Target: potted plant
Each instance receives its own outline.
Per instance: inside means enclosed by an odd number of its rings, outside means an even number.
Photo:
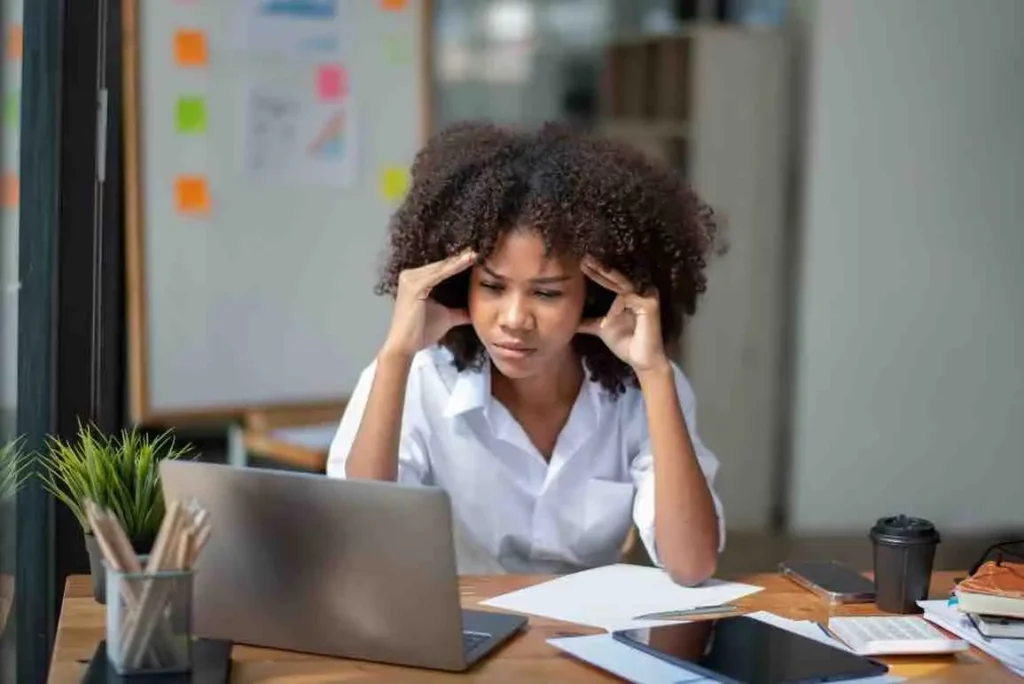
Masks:
[[[90,499],[99,506],[112,512],[124,530],[135,552],[141,556],[149,553],[165,513],[165,507],[159,474],[159,462],[165,459],[177,459],[189,454],[192,447],[176,445],[170,431],[152,437],[141,433],[136,429],[124,430],[117,436],[105,435],[93,428],[80,426],[75,439],[69,442],[50,436],[47,448],[41,456],[40,476],[46,489],[71,510],[82,528],[89,559],[94,598],[104,604],[106,580],[101,552],[85,511],[85,502]]]
[[[7,530],[13,527],[14,521],[12,508],[15,496],[28,475],[28,461],[23,452],[20,438],[0,445],[0,638],[4,633],[8,615],[13,605],[14,568],[8,565],[13,557],[13,535],[7,534]]]
[[[0,506],[8,506],[13,501],[16,494],[28,476],[29,472],[28,468],[29,462],[22,449],[22,440],[18,438],[0,445]]]

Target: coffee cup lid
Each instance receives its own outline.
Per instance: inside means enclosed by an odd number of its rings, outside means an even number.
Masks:
[[[939,536],[933,524],[927,520],[902,514],[880,518],[872,529],[872,537],[886,537],[892,540],[898,540],[904,542],[915,543],[937,541]]]

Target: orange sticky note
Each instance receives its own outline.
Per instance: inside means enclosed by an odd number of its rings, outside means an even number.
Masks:
[[[210,207],[210,197],[207,182],[203,176],[180,176],[176,182],[176,202],[179,213],[191,215],[208,214]]]
[[[184,29],[176,32],[174,42],[175,57],[178,65],[184,67],[194,67],[205,66],[208,61],[207,43],[205,34],[201,30]]]
[[[20,189],[18,176],[13,173],[4,173],[2,181],[2,197],[0,197],[0,202],[4,208],[16,208],[19,203]]]
[[[20,24],[11,26],[7,35],[5,50],[5,57],[9,60],[21,60],[23,52],[23,29]]]
[[[407,5],[407,0],[380,0],[380,4],[384,10],[393,11],[400,11],[405,9]]]

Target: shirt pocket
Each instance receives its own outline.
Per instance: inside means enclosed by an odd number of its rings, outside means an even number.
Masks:
[[[619,481],[594,478],[588,480],[584,488],[582,522],[576,547],[583,560],[598,563],[606,563],[615,562],[628,533],[631,523],[635,489],[632,481]]]

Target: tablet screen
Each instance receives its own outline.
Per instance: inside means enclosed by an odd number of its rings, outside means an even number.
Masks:
[[[885,665],[746,616],[734,616],[725,618],[614,632],[616,639],[692,671],[723,681],[753,684],[781,684],[792,682],[836,681],[884,674],[888,669]]]

